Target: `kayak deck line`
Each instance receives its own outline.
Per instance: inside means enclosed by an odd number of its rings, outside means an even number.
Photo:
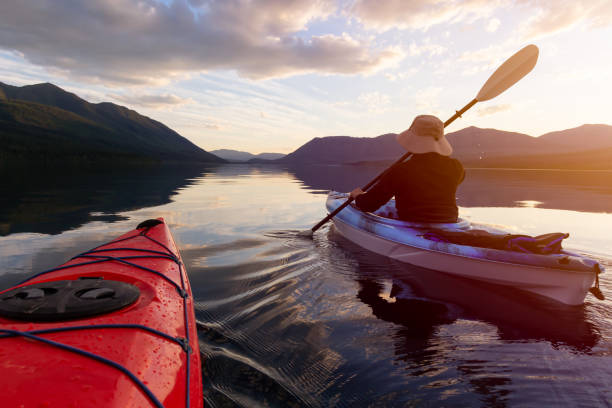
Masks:
[[[188,296],[184,289],[184,285],[181,272],[181,286],[160,272],[125,260],[130,259],[152,259],[157,258],[168,259],[176,263],[182,269],[182,265],[177,256],[163,244],[152,238],[146,235],[148,228],[139,234],[125,238],[120,240],[112,241],[78,255],[70,259],[71,261],[80,258],[92,258],[97,260],[94,261],[65,265],[40,272],[18,283],[19,286],[40,276],[57,271],[75,267],[88,265],[110,261],[116,261],[143,270],[156,274],[174,286],[182,297]],[[168,252],[163,252],[138,248],[125,248],[97,249],[99,248],[138,237],[144,237],[164,247]],[[121,257],[101,256],[91,255],[101,252],[113,252],[115,251],[134,251],[158,254],[159,256],[149,255],[151,256],[131,256]]]
[[[185,342],[185,339],[171,336],[171,335],[144,325],[132,324],[98,324],[94,325],[60,327],[48,329],[42,329],[20,332],[18,333],[27,333],[33,335],[55,333],[69,331],[80,330],[103,329],[138,329],[149,332],[174,342],[183,348],[187,352],[191,352],[192,350],[188,343]],[[21,334],[11,334],[7,332],[6,334],[0,336],[0,338],[13,337],[20,335]],[[6,331],[6,330],[0,328],[0,331]]]
[[[163,404],[161,403],[148,387],[130,371],[120,364],[96,354],[62,343],[51,340],[28,333],[14,330],[0,329],[0,332],[15,336],[21,336],[29,339],[34,340],[71,352],[84,356],[115,368],[123,373],[134,382],[156,407],[160,408],[164,408]]]
[[[72,268],[114,262],[156,275],[173,287],[182,299],[184,326],[184,337],[173,336],[163,331],[141,324],[126,323],[96,324],[58,327],[41,329],[25,330],[5,329],[0,324],[0,340],[8,338],[21,337],[35,341],[83,356],[119,370],[133,382],[155,407],[165,407],[147,385],[124,365],[95,353],[67,344],[39,336],[45,334],[108,329],[130,329],[142,331],[177,344],[186,355],[185,362],[185,407],[189,408],[191,404],[191,360],[190,356],[194,351],[191,345],[188,301],[190,297],[190,291],[186,286],[186,279],[184,267],[181,258],[165,245],[148,234],[152,227],[164,223],[163,219],[143,221],[137,228],[142,230],[137,234],[114,240],[82,253],[70,259],[66,264],[40,272],[24,280],[15,286],[0,293],[0,295],[15,291],[23,287],[30,287],[26,283],[44,275]],[[180,278],[180,284],[164,274],[154,269],[132,262],[137,259],[159,259],[173,262],[178,268],[178,274]],[[104,248],[112,245],[139,238],[144,238],[161,247],[165,251],[158,251],[150,249],[124,247]],[[140,255],[110,256],[101,253],[118,251],[143,253]],[[69,263],[79,259],[94,259],[91,261]],[[82,276],[78,279],[105,279],[94,277]],[[63,282],[61,281],[45,281],[44,283]],[[49,321],[50,322],[65,322],[65,320]],[[14,320],[23,320],[18,317]]]

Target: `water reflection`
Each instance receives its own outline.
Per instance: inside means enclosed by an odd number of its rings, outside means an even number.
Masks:
[[[15,279],[59,264],[74,255],[125,232],[144,219],[162,216],[168,221],[188,271],[195,300],[207,406],[305,406],[318,407],[341,406],[597,406],[611,397],[599,379],[611,377],[610,344],[612,329],[609,300],[575,308],[560,308],[526,295],[398,263],[359,248],[337,236],[328,223],[311,239],[299,238],[289,230],[308,229],[325,215],[323,192],[329,189],[347,190],[371,179],[379,168],[316,166],[293,170],[270,166],[224,165],[215,168],[166,174],[63,175],[69,183],[44,174],[41,181],[24,179],[25,187],[12,180],[13,197],[3,196],[3,220],[19,227],[49,220],[57,225],[44,231],[66,231],[57,235],[19,233],[0,237],[0,287],[5,288]],[[544,209],[563,187],[548,190],[552,182],[544,177],[542,186],[512,171],[502,181],[515,190],[520,197],[505,196],[495,179],[482,172],[470,176],[471,180],[483,179],[466,197],[475,205],[461,210],[475,220],[548,231],[562,220],[574,243],[592,254],[594,249],[602,253],[603,262],[612,269],[608,232],[612,214]],[[578,181],[569,182],[566,189],[591,201],[610,202],[605,180],[597,180],[587,188]],[[536,208],[517,208],[516,200],[542,201]],[[612,282],[605,273],[601,289],[612,299]],[[486,203],[508,203],[506,208],[486,207]]]
[[[191,185],[200,177],[212,177],[220,182],[235,183],[244,178],[255,179],[262,176],[269,183],[271,178],[286,180],[293,178],[299,181],[310,194],[322,194],[329,190],[348,191],[357,186],[365,184],[384,168],[374,165],[318,165],[283,167],[272,165],[240,165],[235,164],[200,167],[172,166],[136,166],[127,168],[67,169],[32,168],[26,167],[0,169],[0,182],[3,193],[0,197],[0,236],[21,232],[56,234],[77,228],[91,221],[115,222],[126,218],[119,213],[170,203],[177,192]],[[612,172],[549,171],[468,169],[466,180],[458,189],[458,204],[463,207],[516,207],[561,209],[591,212],[612,212]],[[271,190],[268,185],[264,191]]]
[[[396,364],[404,366],[408,374],[415,379],[410,384],[411,393],[427,401],[435,400],[448,405],[474,406],[474,396],[484,406],[504,407],[511,405],[512,397],[523,384],[523,379],[517,374],[523,370],[537,377],[548,371],[551,367],[541,367],[533,361],[525,364],[511,356],[536,355],[542,351],[532,350],[527,345],[548,342],[553,350],[562,350],[577,355],[590,355],[601,339],[597,329],[587,318],[585,307],[568,307],[528,293],[451,276],[435,271],[403,264],[360,248],[336,233],[332,227],[328,234],[330,242],[336,242],[340,250],[348,252],[357,263],[353,277],[359,285],[355,297],[369,307],[373,316],[380,320],[394,324],[394,329],[384,335],[392,339]],[[472,395],[466,399],[466,392]]]
[[[408,338],[398,346],[398,355],[412,356],[417,351],[425,349],[439,326],[449,324],[461,319],[485,322],[496,327],[498,338],[505,341],[519,341],[542,340],[547,341],[554,347],[565,347],[576,353],[589,353],[599,340],[599,335],[593,325],[588,321],[584,306],[566,306],[547,299],[511,288],[460,278],[432,270],[401,263],[360,248],[340,235],[332,227],[328,239],[338,242],[342,249],[349,251],[358,264],[356,279],[359,285],[358,299],[367,304],[378,318],[404,326],[398,333]]]
[[[465,207],[512,207],[521,206],[593,212],[612,212],[612,171],[565,171],[543,170],[489,169],[466,169],[466,180],[460,186],[457,193],[458,205]],[[385,167],[370,165],[347,165],[341,166],[319,165],[288,167],[289,172],[304,183],[306,187],[317,192],[324,190],[349,191],[358,186],[364,185],[381,172]]]
[[[32,232],[50,234],[57,234],[77,228],[91,221],[115,222],[126,218],[118,213],[145,207],[150,207],[168,203],[177,192],[193,183],[193,179],[215,171],[215,167],[191,166],[166,166],[144,165],[140,166],[97,168],[40,168],[32,167],[2,168],[0,172],[1,188],[3,193],[0,197],[0,236],[23,232]]]
[[[520,200],[515,202],[518,207],[535,208],[542,204],[541,202],[533,200]]]
[[[458,205],[468,207],[516,207],[518,203],[525,203],[527,207],[570,210],[588,212],[612,212],[612,171],[559,171],[551,170],[467,169],[466,178],[458,190]]]

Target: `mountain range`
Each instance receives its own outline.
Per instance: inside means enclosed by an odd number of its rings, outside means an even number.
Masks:
[[[211,150],[210,153],[231,162],[247,162],[254,159],[269,160],[273,160],[281,158],[285,156],[285,154],[279,153],[262,153],[255,155],[251,153],[247,152],[228,149],[219,149],[217,150]]]
[[[163,124],[122,106],[106,102],[93,104],[50,83],[45,83],[18,87],[0,83],[0,164],[8,162],[79,162],[116,161],[193,162],[216,163],[229,162],[271,163],[283,165],[316,164],[349,164],[369,162],[391,163],[403,154],[404,150],[396,141],[396,134],[390,133],[374,137],[326,136],[314,138],[288,155],[276,153],[264,153],[257,155],[242,151],[223,149],[207,152]],[[471,127],[446,134],[454,149],[453,156],[461,160],[466,167],[538,168],[612,170],[612,126],[601,124],[586,124],[575,128],[547,133],[536,137],[521,133]]]
[[[27,161],[46,162],[114,161],[119,160],[136,161],[220,162],[224,160],[205,151],[163,124],[122,106],[106,102],[93,104],[50,83],[44,83],[19,87],[8,85],[0,82],[0,161],[5,162]]]
[[[612,170],[612,126],[601,124],[587,124],[575,128],[549,133],[536,137],[520,133],[470,127],[454,132],[448,133],[447,137],[454,149],[452,156],[457,158],[470,167],[544,168],[565,169],[600,169]],[[397,134],[390,133],[371,138],[361,138],[345,136],[332,136],[313,139],[285,157],[272,161],[281,164],[349,164],[371,162],[391,162],[398,159],[405,151],[396,141]]]

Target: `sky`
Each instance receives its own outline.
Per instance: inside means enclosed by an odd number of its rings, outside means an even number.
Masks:
[[[1,0],[0,5],[0,82],[19,86],[49,81],[93,103],[108,101],[123,105],[165,124],[207,151],[225,148],[257,153],[267,152],[290,153],[313,138],[335,135],[371,137],[407,129],[417,114],[434,114],[444,121],[473,99],[494,70],[516,51],[531,43],[539,47],[539,61],[531,73],[498,97],[478,104],[447,128],[447,133],[471,126],[519,132],[535,136],[588,123],[612,124],[609,98],[612,94],[612,1],[603,0],[255,0]]]

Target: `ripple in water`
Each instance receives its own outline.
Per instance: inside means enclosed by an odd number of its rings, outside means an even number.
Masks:
[[[602,326],[609,330],[609,316],[597,316],[592,307],[564,307],[520,292],[450,276],[435,271],[408,266],[372,253],[345,240],[327,226],[310,240],[298,235],[299,231],[276,231],[265,233],[256,239],[238,240],[207,247],[183,251],[195,296],[201,352],[204,358],[204,395],[208,406],[279,407],[418,406],[422,405],[477,406],[538,405],[551,403],[596,405],[609,400],[608,390],[590,383],[596,369],[600,378],[608,378],[612,372],[608,365],[593,365],[592,356],[609,354],[609,350],[599,347]]]

